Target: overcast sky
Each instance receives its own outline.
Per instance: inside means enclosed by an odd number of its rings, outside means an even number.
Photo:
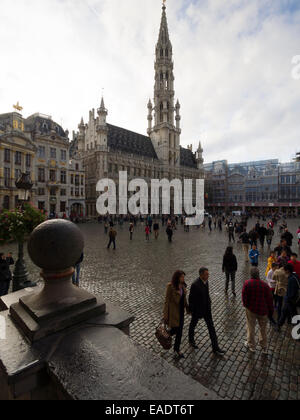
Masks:
[[[300,54],[300,0],[167,0],[167,11],[170,35],[174,53],[175,92],[181,104],[182,124],[181,145],[192,144],[196,147],[200,139],[203,145],[205,162],[222,159],[232,162],[270,158],[278,158],[282,161],[290,160],[300,148],[300,79],[292,78],[292,58]],[[89,110],[99,106],[103,87],[106,106],[109,112],[108,122],[144,134],[147,129],[147,101],[153,97],[154,75],[154,51],[158,36],[161,14],[161,0],[1,0],[0,19],[0,113],[11,112],[13,104],[20,100],[24,118],[38,111],[50,116],[65,129],[76,130],[82,115],[86,123]]]

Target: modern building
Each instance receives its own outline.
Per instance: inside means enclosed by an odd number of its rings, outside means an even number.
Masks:
[[[148,102],[148,136],[136,133],[124,128],[118,127],[107,122],[108,112],[102,99],[96,115],[94,108],[89,114],[89,118],[86,125],[82,119],[78,127],[79,131],[74,134],[71,148],[73,157],[84,159],[86,182],[86,211],[88,217],[96,217],[96,202],[98,195],[96,191],[96,185],[99,180],[108,177],[114,180],[118,189],[119,171],[127,171],[129,181],[134,177],[142,178],[148,181],[153,178],[182,179],[186,178],[195,179],[204,178],[202,151],[201,143],[194,154],[191,147],[183,148],[180,144],[181,131],[180,122],[181,118],[179,100],[175,103],[173,50],[169,35],[166,12],[166,5],[163,6],[159,36],[155,51],[155,75],[154,100]]]

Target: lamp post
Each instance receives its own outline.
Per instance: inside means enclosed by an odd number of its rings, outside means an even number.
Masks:
[[[15,265],[15,268],[13,276],[13,292],[29,287],[33,287],[36,286],[36,283],[32,283],[28,278],[29,275],[25,265],[24,256],[24,252],[23,248],[25,243],[21,240],[18,244],[18,259]],[[19,191],[18,197],[21,209],[23,209],[24,203],[28,201],[30,192],[32,188],[33,184],[31,181],[29,174],[22,173],[19,179],[17,179],[15,183],[16,187]]]

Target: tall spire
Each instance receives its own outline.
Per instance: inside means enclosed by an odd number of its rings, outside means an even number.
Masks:
[[[180,127],[180,107],[179,102],[175,107],[175,102],[174,98],[175,94],[174,90],[173,55],[172,46],[169,35],[168,25],[166,11],[165,0],[162,7],[162,14],[159,32],[158,41],[156,45],[155,70],[154,104],[148,104],[148,131],[158,156],[162,161],[173,167],[180,165],[180,136],[181,132]],[[154,122],[152,126],[153,115],[154,111]],[[175,115],[176,117],[176,126],[175,123]]]
[[[170,43],[168,27],[166,12],[166,10],[165,1],[164,1],[162,9],[162,15],[160,29],[159,35],[158,44],[165,46],[172,43]]]

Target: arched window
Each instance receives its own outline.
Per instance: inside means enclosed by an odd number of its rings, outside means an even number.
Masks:
[[[160,106],[160,122],[163,122],[163,103],[161,103]]]
[[[169,88],[169,75],[167,71],[166,74],[165,89],[168,90]]]
[[[163,57],[163,49],[161,49],[160,52],[160,57]]]
[[[168,101],[167,104],[167,111],[168,109],[167,118],[167,122],[169,122],[170,118],[169,119],[170,113],[170,105]]]

